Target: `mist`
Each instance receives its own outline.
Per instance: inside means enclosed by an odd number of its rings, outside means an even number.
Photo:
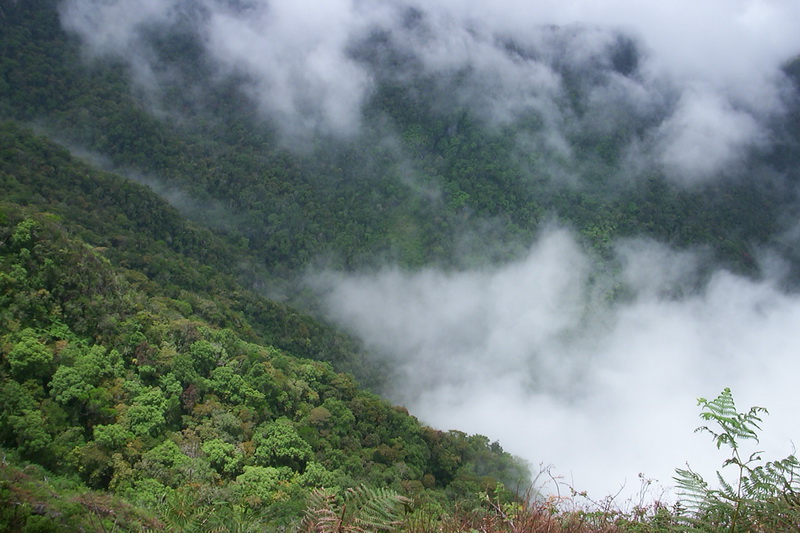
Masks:
[[[89,57],[114,57],[129,63],[134,79],[143,87],[156,87],[174,73],[162,63],[152,44],[152,34],[177,31],[194,37],[218,78],[236,77],[260,114],[278,125],[287,146],[299,146],[319,134],[355,139],[363,129],[363,109],[382,81],[411,82],[414,76],[458,77],[458,87],[443,85],[439,98],[451,105],[467,106],[491,124],[510,124],[522,117],[535,116],[543,123],[539,144],[559,157],[572,157],[571,135],[617,123],[620,116],[635,117],[649,124],[631,142],[630,158],[663,171],[677,183],[688,186],[718,178],[740,163],[744,154],[762,148],[769,135],[769,122],[785,112],[790,88],[781,68],[800,52],[800,36],[792,22],[800,19],[800,5],[789,0],[721,0],[644,5],[631,0],[522,3],[510,0],[485,4],[463,0],[441,0],[437,2],[352,0],[284,2],[222,0],[142,2],[127,0],[66,0],[60,8],[63,26],[80,37]],[[358,53],[378,34],[404,62],[372,63]],[[566,104],[577,93],[582,100],[580,113]]]
[[[749,279],[709,267],[703,250],[679,252],[649,240],[620,241],[615,249],[620,272],[601,274],[570,232],[553,226],[532,247],[529,254],[520,261],[491,269],[447,273],[431,269],[411,273],[391,267],[377,273],[354,275],[319,273],[308,280],[324,297],[329,318],[362,339],[372,351],[387,358],[399,370],[388,396],[435,427],[486,434],[534,466],[548,467],[561,481],[598,498],[619,493],[630,496],[639,490],[639,474],[654,480],[653,487],[671,487],[674,469],[688,463],[699,472],[712,475],[724,459],[707,436],[692,433],[700,423],[697,397],[715,398],[725,387],[731,387],[740,411],[755,405],[769,408],[759,449],[775,460],[793,453],[792,441],[797,435],[796,413],[800,405],[794,388],[800,342],[795,333],[800,321],[800,295],[782,292],[779,278]],[[556,492],[553,483],[542,490]]]

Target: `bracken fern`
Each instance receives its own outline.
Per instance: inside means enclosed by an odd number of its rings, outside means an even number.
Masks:
[[[384,488],[370,488],[363,485],[356,488],[347,489],[342,498],[324,489],[317,489],[310,495],[308,507],[299,530],[303,532],[328,533],[394,531],[402,524],[402,518],[405,508],[411,501],[392,490]]]
[[[698,399],[698,405],[702,407],[701,418],[714,424],[698,427],[696,431],[710,434],[719,450],[724,446],[730,449],[730,456],[723,463],[723,468],[733,466],[737,473],[734,482],[729,482],[718,470],[716,474],[719,488],[711,488],[702,476],[689,468],[677,469],[675,479],[682,504],[691,513],[686,521],[693,527],[705,530],[720,531],[770,531],[776,528],[797,527],[799,519],[797,489],[800,464],[793,454],[780,461],[762,462],[761,451],[753,452],[744,460],[740,454],[740,444],[742,440],[753,440],[758,442],[758,433],[761,429],[761,414],[767,414],[767,410],[761,407],[751,407],[749,411],[743,413],[737,412],[731,390],[727,388],[715,399],[710,401],[703,398]]]

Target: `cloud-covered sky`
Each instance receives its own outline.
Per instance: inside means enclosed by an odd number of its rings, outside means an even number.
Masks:
[[[369,348],[391,360],[401,372],[391,396],[433,426],[482,433],[500,441],[505,449],[528,460],[534,467],[542,463],[580,490],[588,490],[596,498],[615,493],[624,484],[628,496],[639,490],[638,473],[670,486],[675,469],[689,461],[696,470],[709,474],[725,460],[707,437],[692,432],[700,423],[697,397],[712,398],[730,386],[741,411],[757,404],[770,409],[761,446],[773,460],[793,453],[791,439],[798,437],[800,403],[794,383],[800,367],[800,338],[795,334],[800,323],[800,295],[782,293],[777,280],[752,281],[724,271],[704,272],[706,263],[701,252],[677,252],[650,241],[636,240],[621,243],[616,250],[622,269],[616,277],[598,281],[591,264],[568,231],[555,228],[545,234],[521,261],[486,270],[445,273],[431,269],[410,273],[391,268],[367,275],[319,275],[309,282],[325,295],[329,317],[364,340]],[[630,296],[610,305],[604,296],[613,284],[622,284]]]
[[[542,2],[447,0],[298,0],[293,2],[260,0],[147,0],[67,0],[61,7],[63,26],[80,35],[92,53],[126,58],[143,84],[157,83],[155,59],[145,36],[157,24],[161,31],[177,28],[194,32],[221,73],[244,75],[249,79],[247,91],[264,114],[278,121],[289,140],[324,132],[352,136],[360,131],[363,105],[383,73],[358,58],[353,50],[370,36],[381,32],[394,45],[416,59],[422,72],[444,75],[468,70],[472,91],[451,98],[468,100],[478,111],[504,123],[525,112],[535,112],[543,118],[549,144],[564,150],[570,116],[564,116],[564,68],[593,75],[584,95],[594,124],[614,120],[605,111],[624,104],[627,113],[658,114],[660,118],[637,147],[646,147],[647,156],[683,184],[710,178],[739,161],[744,151],[764,144],[766,122],[784,106],[786,85],[779,68],[800,52],[800,33],[796,29],[800,6],[795,0],[713,0],[664,2],[563,0]],[[638,68],[625,74],[614,70],[611,59],[620,34],[637,45]]]

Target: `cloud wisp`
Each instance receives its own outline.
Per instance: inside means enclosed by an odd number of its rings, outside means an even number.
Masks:
[[[615,122],[618,112],[653,121],[638,146],[647,146],[649,159],[682,184],[711,179],[740,160],[742,152],[762,146],[770,117],[782,112],[788,88],[780,67],[800,52],[800,36],[791,22],[800,19],[800,5],[791,0],[717,0],[653,4],[629,0],[540,2],[444,0],[423,3],[416,0],[306,0],[291,2],[205,0],[199,1],[66,0],[61,9],[63,26],[79,35],[93,55],[113,55],[130,62],[137,77],[145,84],[158,84],[159,64],[147,39],[154,27],[163,33],[178,29],[193,34],[220,75],[235,75],[247,79],[245,89],[263,114],[277,121],[290,141],[323,133],[351,137],[360,132],[363,109],[381,79],[398,80],[400,65],[382,65],[380,70],[354,52],[379,34],[415,65],[411,75],[458,76],[463,86],[438,96],[457,105],[467,105],[494,122],[507,123],[524,114],[536,114],[544,124],[547,143],[561,156],[569,153],[567,139],[572,132]],[[577,93],[583,99],[580,117],[565,104]]]
[[[799,368],[800,341],[794,333],[800,322],[800,296],[782,293],[775,282],[747,280],[724,271],[701,274],[702,257],[692,252],[679,253],[649,241],[627,241],[617,251],[622,270],[614,282],[622,284],[630,296],[611,304],[604,299],[605,287],[591,274],[591,263],[567,231],[554,229],[542,237],[523,260],[489,270],[446,273],[429,270],[413,273],[391,269],[368,275],[320,275],[309,282],[324,294],[330,318],[360,337],[373,350],[384,355],[401,371],[390,398],[403,403],[426,422],[441,428],[483,433],[533,464],[550,465],[578,490],[588,490],[595,497],[638,489],[638,473],[670,486],[673,469],[688,462],[705,474],[722,464],[711,443],[692,432],[700,423],[694,400],[700,396],[711,397],[730,386],[741,408],[759,404],[771,408],[760,447],[782,457],[791,453],[791,440],[799,428],[793,415],[800,406],[792,383]]]

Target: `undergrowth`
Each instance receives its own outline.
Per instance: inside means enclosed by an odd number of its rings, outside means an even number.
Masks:
[[[444,533],[618,533],[704,532],[717,533],[800,531],[800,463],[793,454],[781,460],[765,461],[760,450],[745,455],[742,441],[757,442],[765,409],[757,406],[743,412],[737,411],[730,389],[725,389],[715,400],[698,399],[704,424],[695,431],[710,435],[717,449],[727,452],[713,484],[689,467],[676,469],[677,502],[668,504],[650,497],[650,480],[640,475],[640,493],[621,505],[613,495],[597,502],[570,487],[565,496],[557,492],[563,486],[544,469],[558,488],[556,495],[545,496],[533,490],[520,497],[499,484],[483,493],[480,499],[447,508],[434,501],[414,501],[390,489],[361,486],[340,491],[317,489],[310,494],[304,516],[292,525],[271,523],[270,518],[229,502],[209,502],[202,505],[187,492],[165,499],[161,507],[145,512],[110,494],[88,490],[79,481],[50,475],[45,469],[3,454],[0,464],[0,529],[8,531],[196,531],[241,532],[296,531],[306,533],[356,533],[379,532]]]

